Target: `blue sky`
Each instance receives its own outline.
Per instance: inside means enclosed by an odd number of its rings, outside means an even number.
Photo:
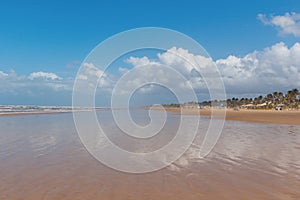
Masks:
[[[147,2],[137,1],[27,1],[13,1],[1,1],[0,6],[0,71],[7,74],[14,72],[18,76],[28,76],[35,72],[43,72],[52,73],[63,79],[71,80],[75,75],[80,63],[98,43],[119,32],[138,27],[153,26],[169,28],[179,31],[193,38],[203,46],[210,54],[214,60],[224,59],[231,55],[242,57],[254,51],[260,51],[277,43],[282,42],[289,48],[299,41],[300,37],[296,34],[282,34],[274,24],[263,23],[261,19],[258,19],[258,14],[263,14],[267,17],[273,15],[283,16],[287,13],[300,13],[300,0],[282,0],[276,1],[272,0],[230,1],[215,0],[205,1],[151,1]],[[22,104],[20,98],[24,97],[23,104],[70,104],[69,97],[65,93],[61,103],[56,102],[54,96],[53,101],[45,101],[46,98],[30,97],[30,91],[21,95],[8,93],[9,88],[1,89],[0,104]],[[52,96],[58,95],[62,94],[53,92]]]

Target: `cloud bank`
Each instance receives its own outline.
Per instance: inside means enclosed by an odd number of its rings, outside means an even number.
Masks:
[[[242,57],[238,57],[231,55],[224,59],[213,60],[199,55],[194,55],[183,49],[174,47],[162,54],[158,54],[158,60],[154,61],[149,60],[147,57],[139,58],[132,57],[127,60],[133,67],[137,67],[148,64],[149,68],[145,73],[140,73],[133,82],[139,83],[138,80],[147,79],[157,70],[157,66],[162,65],[167,65],[171,66],[185,76],[190,84],[196,89],[204,89],[206,86],[204,80],[198,74],[208,74],[214,64],[218,67],[221,76],[224,82],[227,92],[233,95],[241,96],[246,94],[250,95],[263,94],[275,90],[284,91],[288,89],[300,87],[300,43],[296,43],[290,48],[285,44],[281,42],[276,44],[261,51],[255,51]],[[201,64],[197,68],[177,58],[174,53],[177,53],[187,58],[192,62],[194,61]],[[161,78],[166,78],[174,84],[178,85],[173,87],[182,87],[183,85],[167,75],[168,74],[163,74]],[[120,69],[120,71],[124,71],[124,69]]]
[[[31,80],[37,79],[41,79],[56,80],[61,80],[62,78],[58,76],[54,73],[41,72],[41,71],[39,72],[34,72],[30,74],[28,78]]]
[[[68,100],[72,91],[73,83],[73,79],[67,78],[62,78],[54,73],[48,72],[34,72],[28,75],[19,75],[13,70],[7,73],[0,70],[0,104],[24,104],[53,105],[63,105],[70,104],[71,101]]]
[[[120,66],[113,74],[101,71],[94,63],[85,63],[81,66],[84,73],[77,77],[79,80],[86,81],[88,85],[83,89],[95,88],[94,81],[88,81],[86,80],[97,80],[101,77],[97,84],[98,92],[102,98],[108,99],[116,83],[120,77],[127,73],[142,66],[148,66],[135,74],[122,88],[122,92],[126,93],[127,87],[131,88],[137,86],[141,86],[144,80],[162,82],[174,88],[184,90],[190,85],[194,88],[197,94],[201,95],[207,91],[205,82],[201,75],[210,73],[213,65],[217,66],[224,83],[228,97],[255,96],[258,94],[264,94],[275,91],[284,91],[294,88],[300,88],[300,42],[288,47],[285,43],[281,42],[260,51],[251,52],[242,57],[231,55],[223,59],[214,60],[200,55],[195,55],[184,49],[175,47],[170,48],[168,51],[158,54],[154,60],[147,57],[129,57],[125,61],[129,67]],[[10,72],[0,71],[0,90],[1,100],[0,104],[7,104],[14,103],[21,104],[24,99],[28,98],[29,104],[70,104],[74,78],[69,78],[61,77],[52,72],[33,72],[28,75],[20,75],[12,70]],[[150,94],[157,94],[162,102],[165,100],[161,88],[149,85],[138,90],[141,94],[148,95],[147,98],[156,98]],[[184,76],[186,80],[184,82],[177,77],[160,70],[160,66],[169,66]],[[178,58],[177,54],[183,55],[190,62],[185,62],[182,58]],[[63,99],[65,103],[58,103],[62,101]]]

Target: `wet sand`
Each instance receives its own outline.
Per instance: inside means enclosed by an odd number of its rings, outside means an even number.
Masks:
[[[300,125],[300,111],[289,111],[285,110],[281,111],[271,110],[240,110],[226,109],[226,113],[225,120],[234,120],[251,122],[264,123],[286,124],[293,125]],[[211,116],[212,111],[208,109],[204,109],[196,110],[190,109],[170,108],[165,108],[166,111],[174,113],[181,113],[187,115],[194,115]],[[53,111],[45,112],[27,112],[5,113],[0,113],[0,117],[3,116],[9,116],[28,115],[51,114],[59,114],[77,112],[87,112],[85,111],[59,111],[57,112]],[[214,115],[218,116],[222,116],[224,114],[224,110],[215,110]],[[156,109],[158,108],[153,108]]]
[[[300,125],[300,111],[289,111],[283,110],[285,111],[267,110],[240,110],[236,111],[232,109],[227,109],[226,111],[226,115],[225,119],[228,120],[234,120],[251,122],[264,123],[286,124],[293,125]],[[194,115],[211,116],[211,110],[207,109],[194,110],[192,109],[182,109],[182,114],[190,115]],[[181,113],[181,109],[179,108],[166,108],[166,111],[171,112],[177,113]],[[215,110],[215,115],[221,115],[224,111],[225,110]]]
[[[131,200],[135,199],[150,200],[154,199],[173,200],[218,200],[222,199],[239,200],[243,199],[274,200],[300,200],[300,126],[259,123],[247,123],[236,121],[227,121],[220,139],[212,152],[204,159],[199,159],[197,155],[202,139],[202,131],[207,129],[206,123],[202,123],[198,136],[188,151],[178,161],[163,169],[152,173],[140,174],[129,174],[116,171],[105,166],[93,158],[86,150],[80,141],[75,129],[71,112],[66,114],[6,116],[0,119],[0,200],[84,200],[88,199],[99,200]],[[110,126],[111,119],[107,117],[106,112],[99,112],[99,117],[112,135],[116,135],[115,141],[124,142],[123,137],[118,136],[119,130]],[[171,113],[167,118],[171,121],[163,135],[173,134],[172,130],[179,116]],[[136,118],[143,120],[147,115],[137,115]],[[140,147],[149,149],[151,145],[141,145]],[[168,143],[160,138],[159,142]]]

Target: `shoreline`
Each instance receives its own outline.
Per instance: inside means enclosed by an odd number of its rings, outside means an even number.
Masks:
[[[300,125],[300,111],[294,110],[291,111],[287,110],[283,110],[279,111],[275,110],[238,110],[238,111],[231,109],[226,109],[226,115],[225,120],[231,120],[248,122],[263,123],[283,124],[292,125]],[[196,110],[190,109],[184,109],[176,108],[166,108],[164,109],[168,112],[186,115],[194,115],[211,116],[211,110],[209,109],[200,109]],[[224,111],[225,110],[221,110],[215,109],[215,116],[221,115]],[[156,109],[159,110],[163,110],[161,109]]]
[[[225,120],[229,120],[249,122],[260,123],[284,124],[291,125],[300,125],[300,110],[291,110],[293,111],[285,110],[278,111],[274,110],[238,110],[238,111],[231,109],[226,109],[226,113]],[[212,110],[208,109],[191,109],[171,108],[164,108],[165,111],[172,113],[186,115],[194,115],[211,116]],[[76,112],[84,112],[88,110],[78,110],[74,111],[70,110],[71,111],[60,111],[30,112],[18,112],[4,113],[0,113],[0,117],[20,116],[27,115],[33,115],[56,114],[62,114]],[[214,112],[215,116],[222,116],[224,110],[215,109]],[[164,110],[161,108],[151,108],[157,110]]]
[[[18,116],[27,115],[35,115],[52,114],[63,114],[77,112],[89,112],[93,110],[63,110],[61,111],[36,111],[14,112],[6,112],[0,113],[0,117]],[[99,110],[103,110],[101,109],[95,109],[96,111]]]
[[[36,115],[51,114],[60,114],[71,113],[75,111],[59,111],[61,112],[57,111],[59,112],[51,111],[46,111],[44,112],[16,112],[4,113],[0,113],[0,117],[18,116],[29,115]]]

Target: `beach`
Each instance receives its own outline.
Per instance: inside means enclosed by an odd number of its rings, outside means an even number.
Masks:
[[[248,122],[263,123],[283,124],[294,125],[300,125],[300,110],[279,110],[281,111],[273,110],[252,110],[242,109],[238,110],[230,109],[226,109],[226,113],[225,120],[235,120]],[[209,109],[188,109],[172,108],[166,107],[168,108],[163,108],[168,112],[178,114],[190,115],[211,116],[213,111]],[[12,112],[0,113],[0,117],[10,116],[27,115],[52,114],[59,114],[77,112],[81,111],[90,112],[87,110],[77,110],[73,111],[71,110],[65,111],[51,111],[29,112]],[[225,111],[220,109],[214,109],[214,116],[223,116]],[[163,110],[160,108],[151,108],[157,110]],[[100,108],[96,110],[101,110]]]
[[[300,200],[300,1],[294,1],[147,1],[9,1],[1,1],[0,12],[1,29],[0,34],[0,200]]]
[[[23,199],[38,200],[82,200],[87,199],[128,200],[135,199],[196,200],[203,199],[207,200],[228,199],[236,200],[245,199],[286,200],[298,200],[300,196],[300,162],[299,158],[300,150],[300,126],[294,125],[258,123],[248,123],[232,120],[226,121],[222,134],[217,144],[211,153],[203,159],[199,159],[197,153],[202,143],[204,134],[208,127],[209,117],[204,117],[199,127],[197,136],[189,149],[178,160],[167,167],[158,171],[144,174],[130,174],[117,171],[106,166],[92,157],[83,146],[75,129],[72,113],[58,114],[52,114],[19,115],[1,117],[0,124],[0,199],[15,200]],[[173,137],[180,118],[179,114],[168,112],[165,128],[156,136],[148,140],[133,141],[118,129],[114,123],[110,111],[97,111],[100,123],[110,139],[124,149],[135,152],[148,151],[159,148],[169,142]],[[148,122],[148,110],[135,111],[131,115],[139,122]],[[190,133],[188,128],[186,134]]]
[[[228,120],[234,120],[250,122],[263,123],[285,124],[294,125],[300,125],[300,111],[295,111],[283,110],[279,111],[275,110],[240,110],[226,109],[226,115],[225,119]],[[211,110],[207,109],[190,109],[170,108],[166,108],[164,109],[168,112],[177,113],[181,113],[187,115],[194,115],[211,116]],[[224,114],[224,110],[216,109],[213,115],[220,116]]]

